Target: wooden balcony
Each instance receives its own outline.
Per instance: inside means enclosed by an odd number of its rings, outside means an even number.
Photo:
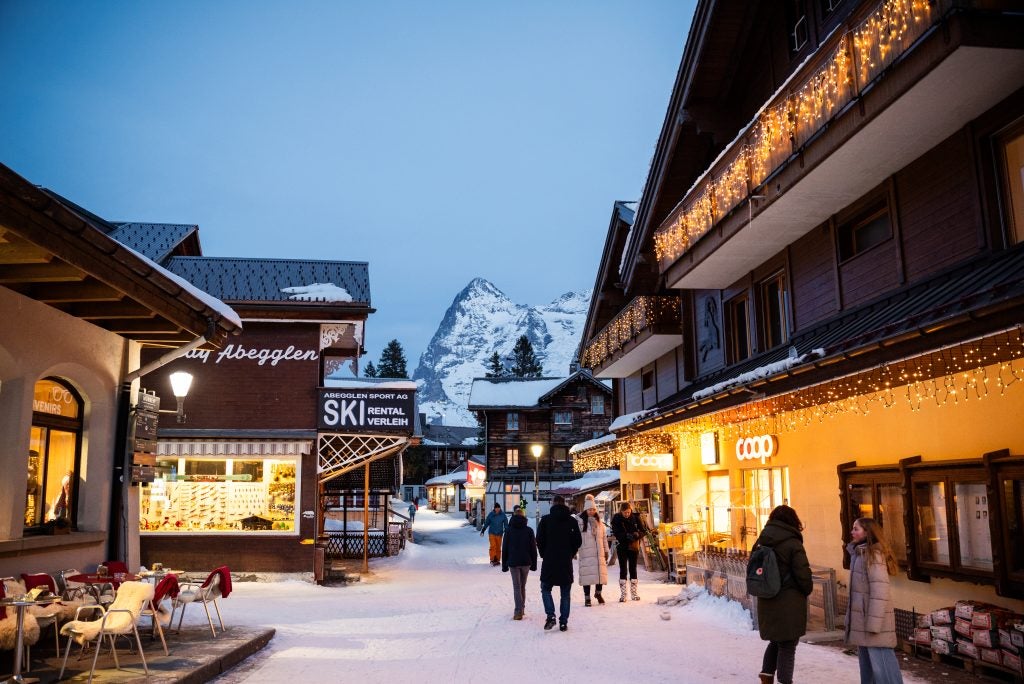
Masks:
[[[681,303],[678,297],[654,296],[641,296],[635,298],[585,346],[582,356],[582,365],[592,370],[596,378],[624,378],[636,372],[662,355],[683,343],[681,324]]]
[[[1024,41],[1020,40],[1021,18],[972,10],[981,3],[944,0],[882,0],[857,14],[832,34],[714,162],[658,228],[654,238],[660,270],[670,288],[724,289],[1018,89],[1024,81]]]

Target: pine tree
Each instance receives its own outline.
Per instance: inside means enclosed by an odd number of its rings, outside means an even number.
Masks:
[[[489,359],[487,365],[487,371],[485,377],[490,378],[501,378],[507,374],[500,357],[496,350]]]
[[[526,378],[535,378],[541,376],[543,369],[536,356],[529,340],[526,335],[522,335],[517,341],[513,349],[511,358],[512,362],[512,366],[510,372],[511,376]]]
[[[371,378],[377,377],[377,370],[371,360],[366,365],[364,372],[364,377]]]
[[[392,339],[382,352],[377,367],[377,377],[382,378],[407,378],[408,374],[405,355],[401,345],[397,339]]]

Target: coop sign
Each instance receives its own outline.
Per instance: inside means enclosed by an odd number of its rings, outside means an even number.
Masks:
[[[673,470],[673,453],[649,454],[635,454],[631,453],[626,455],[626,469],[629,471],[669,471]]]
[[[778,444],[776,436],[772,435],[762,435],[753,437],[739,438],[736,443],[736,457],[739,461],[750,460],[760,460],[762,464],[778,452]]]
[[[320,388],[318,406],[318,428],[323,431],[357,433],[412,434],[414,429],[415,390],[391,389],[346,389]]]

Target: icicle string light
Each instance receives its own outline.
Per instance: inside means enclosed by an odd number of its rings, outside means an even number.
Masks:
[[[654,237],[655,254],[663,271],[719,221],[748,198],[752,189],[758,186],[887,67],[906,51],[933,23],[931,4],[928,0],[884,0],[860,25],[838,37],[832,53],[805,81],[779,94],[774,104],[767,105],[716,168],[706,171],[704,179],[692,189]]]
[[[602,329],[584,349],[581,360],[583,366],[589,368],[597,368],[610,356],[617,352],[627,343],[635,339],[642,331],[659,324],[677,328],[681,321],[681,303],[678,297],[648,296],[638,296],[607,325]]]

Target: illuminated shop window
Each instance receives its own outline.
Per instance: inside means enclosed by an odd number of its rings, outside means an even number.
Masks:
[[[896,559],[902,564],[907,563],[907,543],[904,520],[904,503],[902,493],[901,476],[896,469],[884,473],[850,476],[847,480],[845,488],[848,516],[843,520],[844,532],[844,544],[851,541],[849,529],[857,518],[872,518],[882,526],[883,532]]]
[[[788,466],[778,468],[758,468],[743,471],[744,495],[744,520],[742,532],[746,548],[751,548],[765,525],[772,510],[778,505],[789,504],[789,487]]]
[[[77,519],[77,502],[82,421],[82,400],[70,386],[56,379],[48,378],[35,383],[33,399],[33,416],[27,465],[27,482],[24,515],[24,525],[27,531],[42,530],[44,525],[51,523],[74,527]]]
[[[154,482],[142,489],[140,509],[140,531],[144,533],[271,533],[294,532],[296,528],[296,493],[299,482],[299,458],[246,458],[160,458],[157,463],[157,476]]]
[[[1000,478],[999,489],[1003,503],[1003,516],[1004,526],[1002,542],[1006,550],[1006,563],[1009,576],[1013,578],[1018,582],[1024,582],[1024,544],[1020,543],[1024,536],[1024,468],[1017,468]]]
[[[923,565],[933,565],[950,570],[992,572],[993,562],[990,511],[986,484],[965,473],[930,474],[927,480],[915,481],[912,490],[916,540],[919,562]]]

